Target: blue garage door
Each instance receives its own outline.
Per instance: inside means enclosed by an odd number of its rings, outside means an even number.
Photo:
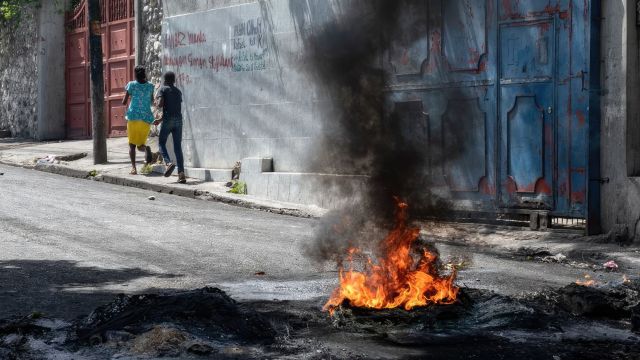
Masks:
[[[393,76],[389,108],[409,112],[413,127],[420,129],[431,164],[432,183],[453,195],[459,208],[488,212],[509,213],[548,212],[551,216],[588,219],[591,232],[598,232],[599,203],[598,182],[598,121],[597,93],[590,90],[598,83],[597,22],[598,3],[591,1],[547,0],[439,0],[435,1],[413,1],[404,9],[402,35],[392,43],[385,62]]]

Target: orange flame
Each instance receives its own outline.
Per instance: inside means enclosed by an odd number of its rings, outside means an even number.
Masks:
[[[593,279],[592,279],[590,275],[586,274],[584,276],[585,281],[579,280],[578,280],[575,282],[577,285],[589,287],[594,286],[598,283]]]
[[[381,244],[381,257],[377,259],[377,265],[370,257],[366,257],[365,272],[360,272],[353,270],[353,257],[361,251],[355,248],[349,249],[349,256],[350,270],[341,268],[339,274],[340,284],[324,306],[322,311],[329,311],[331,315],[343,302],[348,301],[351,306],[375,309],[385,309],[401,307],[407,310],[432,304],[450,304],[456,300],[458,289],[454,284],[455,276],[455,270],[448,276],[440,276],[437,267],[437,255],[423,248],[420,259],[414,267],[415,261],[411,254],[412,245],[419,235],[420,229],[406,226],[408,204],[398,201],[395,226]]]

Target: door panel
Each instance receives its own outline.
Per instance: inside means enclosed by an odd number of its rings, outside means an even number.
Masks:
[[[554,206],[553,190],[554,178],[554,143],[555,123],[554,119],[555,67],[555,48],[556,40],[554,19],[512,22],[501,25],[499,30],[500,46],[499,66],[500,70],[500,115],[499,120],[501,143],[498,160],[501,165],[500,177],[502,181],[500,206],[512,208],[526,208],[552,210]]]
[[[552,210],[553,206],[553,200],[551,187],[553,183],[553,134],[551,130],[553,126],[552,115],[553,86],[548,84],[528,84],[524,86],[502,87],[500,122],[502,131],[501,136],[503,144],[500,153],[500,159],[503,183],[501,205],[516,208],[531,208]]]
[[[127,40],[129,36],[128,32],[128,28],[126,23],[122,23],[109,27],[109,58],[125,57],[129,55],[127,50],[128,46]]]
[[[552,19],[541,21],[511,23],[500,27],[500,73],[502,82],[523,80],[544,81],[551,81],[553,76],[555,52],[555,33]]]
[[[479,192],[482,183],[486,181],[489,155],[487,144],[487,131],[486,114],[480,107],[478,98],[451,100],[443,117],[443,149],[450,155],[445,157],[444,168],[444,174],[445,180],[451,191],[460,192]],[[464,135],[460,135],[460,129],[465,129]]]
[[[589,143],[598,140],[588,138],[590,123],[598,124],[597,114],[587,106],[595,95],[588,90],[590,65],[599,61],[592,49],[591,28],[598,19],[590,17],[599,3],[591,1],[547,0],[411,0],[413,17],[402,29],[402,47],[389,52],[387,64],[392,79],[389,107],[393,109],[403,103],[420,101],[427,120],[426,147],[429,155],[430,187],[450,197],[455,208],[477,211],[510,212],[549,211],[553,216],[586,217],[589,177]],[[419,25],[420,18],[427,18],[426,27]]]
[[[126,121],[125,117],[126,111],[126,107],[122,105],[120,101],[116,100],[108,102],[109,116],[109,127],[112,132],[117,132],[122,135],[126,135]]]
[[[105,102],[105,117],[108,122],[107,129],[109,136],[121,136],[126,134],[126,123],[124,131],[120,106],[114,105],[124,96],[124,86],[132,77],[135,52],[134,40],[133,0],[102,0],[101,4],[103,21],[102,26],[103,69]],[[67,14],[67,22],[68,33],[66,38],[67,46],[66,66],[67,98],[67,138],[85,138],[91,136],[91,124],[89,88],[90,84],[88,59],[89,53],[87,27],[87,11],[86,0],[82,0],[73,12]]]
[[[86,103],[79,103],[81,104],[69,105],[67,108],[67,136],[71,138],[82,138],[88,136],[87,116],[88,112],[87,108]]]
[[[443,4],[443,37],[442,41],[444,56],[449,66],[450,70],[457,71],[479,70],[481,57],[485,55],[487,51],[487,32],[486,15],[487,7],[485,1],[459,1],[445,1]]]

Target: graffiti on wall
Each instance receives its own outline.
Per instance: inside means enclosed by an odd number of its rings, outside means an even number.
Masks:
[[[264,30],[263,20],[259,17],[237,24],[233,26],[232,47],[233,72],[264,70],[267,66],[268,47]]]
[[[190,84],[203,75],[224,72],[247,72],[267,70],[269,61],[269,50],[265,23],[261,17],[255,17],[243,21],[232,23],[228,28],[228,34],[210,33],[203,29],[190,29],[186,31],[174,31],[167,29],[163,37],[164,53],[163,58],[163,65],[172,68],[177,74],[177,81],[183,85]],[[215,40],[221,36],[227,39]]]

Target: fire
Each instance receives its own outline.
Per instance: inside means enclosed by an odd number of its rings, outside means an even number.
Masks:
[[[365,257],[364,272],[353,270],[354,256],[361,254],[359,249],[353,248],[349,250],[349,270],[341,268],[339,274],[340,285],[334,292],[322,309],[331,313],[344,302],[348,301],[351,306],[375,309],[385,309],[401,307],[407,310],[432,304],[451,304],[456,300],[458,289],[454,284],[455,276],[455,270],[448,276],[440,276],[437,267],[437,255],[424,248],[417,263],[411,254],[412,245],[419,235],[419,229],[408,227],[406,223],[408,205],[397,200],[396,222],[394,227],[381,244],[380,256],[375,263],[370,257]]]
[[[592,279],[590,275],[586,274],[584,276],[585,281],[579,280],[577,280],[576,283],[577,285],[590,287],[596,285],[596,281],[593,279]]]

